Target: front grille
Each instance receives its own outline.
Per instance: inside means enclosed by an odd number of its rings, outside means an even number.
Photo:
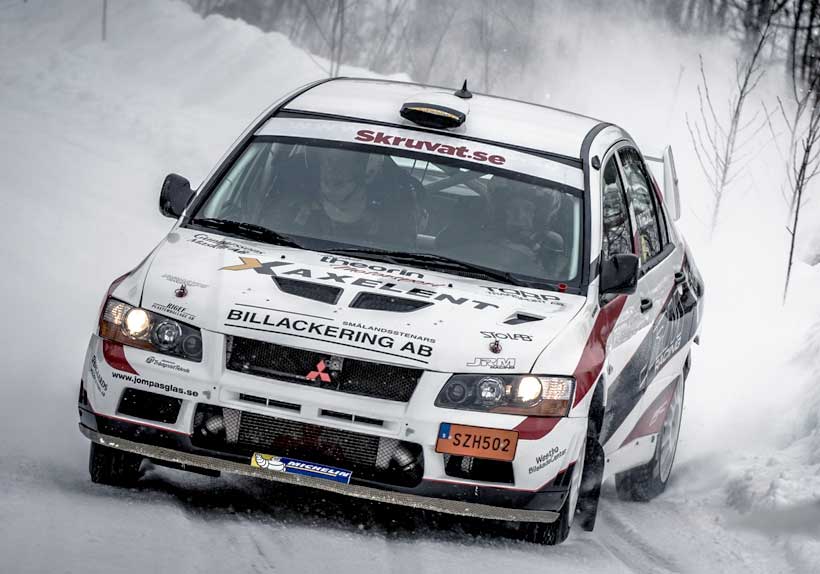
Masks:
[[[235,336],[228,338],[226,368],[230,370],[307,386],[318,387],[353,394],[403,402],[410,400],[423,370],[388,365],[355,359],[344,358],[339,372],[325,371],[332,380],[328,382],[317,376],[312,381],[307,378],[309,372],[316,371],[320,362],[330,363],[330,355]]]
[[[259,452],[342,468],[352,471],[355,478],[405,486],[414,486],[420,483],[423,472],[423,453],[420,445],[391,438],[374,436],[232,409],[199,404],[195,415],[193,445],[250,457],[255,452]]]

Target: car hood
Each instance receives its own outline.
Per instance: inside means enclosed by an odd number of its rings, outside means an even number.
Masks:
[[[258,243],[180,227],[169,234],[153,256],[144,286],[141,306],[210,331],[337,355],[445,372],[528,372],[541,352],[577,314],[585,301],[581,296],[520,287],[406,266]]]

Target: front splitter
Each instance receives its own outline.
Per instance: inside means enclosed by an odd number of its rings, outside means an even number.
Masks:
[[[167,448],[139,443],[117,437],[101,434],[80,424],[80,430],[89,439],[102,445],[138,454],[148,458],[215,471],[225,472],[307,487],[373,501],[467,517],[485,519],[520,522],[534,522],[551,523],[558,519],[559,513],[551,511],[541,510],[512,509],[469,502],[465,502],[387,491],[365,486],[339,483],[323,479],[300,475],[266,470],[231,461],[179,451]]]

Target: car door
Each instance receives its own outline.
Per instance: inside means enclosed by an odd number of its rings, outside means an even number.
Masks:
[[[649,330],[645,316],[641,311],[641,296],[639,290],[629,295],[605,295],[601,297],[601,312],[618,315],[607,341],[605,369],[603,379],[606,389],[606,407],[601,437],[605,451],[608,455],[621,445],[608,442],[633,407],[634,388],[628,381],[633,358]],[[618,151],[625,144],[618,144],[605,155],[601,175],[602,248],[600,258],[604,261],[617,254],[638,254],[634,213],[630,209],[625,184],[618,159]]]
[[[637,332],[637,344],[630,349],[631,355],[613,383],[608,396],[608,431],[616,437],[615,443],[620,443],[652,401],[660,392],[676,379],[680,368],[665,368],[673,357],[680,361],[676,354],[686,342],[683,330],[680,290],[676,275],[681,276],[683,250],[677,246],[669,228],[660,193],[637,149],[628,144],[617,151],[618,162],[634,224],[634,247],[641,260],[641,268],[636,295],[639,311],[629,327]],[[615,444],[609,448],[617,448],[623,445]]]

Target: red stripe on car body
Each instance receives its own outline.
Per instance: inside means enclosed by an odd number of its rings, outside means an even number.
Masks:
[[[667,386],[651,404],[638,421],[633,429],[624,440],[621,447],[638,438],[659,432],[665,419],[665,414],[674,395],[678,381],[677,378],[674,382]]]
[[[576,381],[576,390],[574,406],[578,405],[594,385],[603,367],[606,356],[606,343],[620,315],[627,300],[627,295],[619,295],[600,310],[573,375]],[[560,418],[528,417],[514,429],[519,431],[519,439],[530,440],[538,440],[547,435],[557,424]]]
[[[103,354],[106,361],[112,368],[134,374],[138,374],[136,370],[132,367],[126,358],[123,345],[112,341],[104,340],[103,343]]]

